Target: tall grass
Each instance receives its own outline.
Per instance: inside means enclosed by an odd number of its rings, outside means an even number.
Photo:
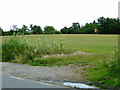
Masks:
[[[113,77],[120,76],[120,62],[119,64],[120,60],[119,62],[118,50],[114,49],[116,50],[114,50],[109,62],[106,63],[108,63],[108,67],[110,75],[111,76],[115,76]]]
[[[29,48],[28,47],[28,45],[25,39],[26,38],[24,38],[20,36],[14,36],[12,37],[6,42],[2,44],[2,61],[9,61],[15,59],[16,56],[20,56],[19,55],[24,53],[25,49]]]
[[[52,40],[53,41],[49,41],[45,35],[41,35],[43,36],[39,37],[38,42],[37,40],[36,47],[37,45],[39,49],[40,48],[42,52],[43,50],[44,54],[50,54],[48,55],[53,54],[59,54],[68,53],[69,52],[67,48],[67,46],[66,48],[63,42],[63,40],[64,39],[60,38],[59,43]]]
[[[108,74],[111,79],[111,81],[113,84],[112,85],[120,87],[120,63],[119,52],[116,48],[113,52],[112,57],[111,55],[110,60],[111,61],[107,62],[108,70]]]
[[[32,63],[34,60],[34,58],[40,58],[44,55],[57,54],[67,53],[69,51],[65,48],[64,47],[63,42],[59,41],[61,42],[57,43],[54,41],[51,42],[47,40],[45,36],[41,35],[43,36],[39,38],[39,42],[38,40],[35,45],[29,45],[27,39],[22,35],[18,35],[16,36],[11,37],[8,41],[7,41],[2,44],[2,61],[6,62],[7,61],[11,61],[19,63],[28,63],[26,62]]]

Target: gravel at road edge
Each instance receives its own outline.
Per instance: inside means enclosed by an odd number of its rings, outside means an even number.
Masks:
[[[80,72],[82,71],[82,68],[81,67],[77,67],[74,65],[63,66],[59,67],[55,66],[54,67],[44,66],[32,66],[24,64],[11,63],[7,62],[1,62],[0,63],[2,63],[2,73],[4,74],[13,76],[22,78],[34,80],[39,81],[55,81],[64,82],[62,81],[71,82],[83,82],[85,80],[82,76]],[[76,71],[77,69],[77,73]]]

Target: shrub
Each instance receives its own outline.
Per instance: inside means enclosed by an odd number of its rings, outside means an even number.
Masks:
[[[19,56],[17,55],[22,54],[25,49],[28,48],[28,44],[26,42],[25,38],[16,36],[11,37],[7,42],[6,42],[2,44],[2,55],[3,59],[1,60],[5,61],[9,61],[15,59],[15,56]]]

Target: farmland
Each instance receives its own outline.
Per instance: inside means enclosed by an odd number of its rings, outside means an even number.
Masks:
[[[75,34],[76,35],[72,34],[69,34],[71,35],[65,34],[67,35],[45,35],[47,39],[48,40],[52,42],[52,41],[56,41],[59,42],[60,40],[60,38],[62,38],[65,45],[66,46],[70,49],[73,50],[77,51],[81,51],[95,53],[111,54],[112,54],[113,49],[118,47],[118,35],[99,35],[89,34],[85,35],[84,33],[83,35],[77,34],[79,35]],[[24,36],[27,38],[28,42],[30,45],[34,45],[36,42],[40,42],[38,40],[41,35],[30,35],[26,36],[28,35]],[[6,36],[2,38],[3,43],[5,40],[9,40],[7,39],[11,37],[10,36]]]

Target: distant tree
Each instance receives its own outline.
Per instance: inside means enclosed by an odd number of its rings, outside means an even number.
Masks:
[[[72,26],[68,28],[68,34],[76,34],[73,32],[75,32],[73,27]]]
[[[29,28],[31,29],[28,31],[32,32],[33,28],[33,24],[30,24]]]
[[[56,30],[55,32],[54,30],[54,34],[63,34],[61,32]]]
[[[65,27],[60,30],[62,33],[63,34],[68,34],[68,29],[69,28]]]
[[[70,27],[71,34],[78,34],[80,30],[80,25],[77,21],[76,23],[72,23],[72,27]]]
[[[108,18],[100,17],[99,19],[98,17],[98,22],[99,26],[98,29],[101,34],[116,34],[120,33],[120,20],[118,19],[112,18]]]
[[[25,33],[28,29],[29,28],[25,25],[23,25],[21,29],[19,29],[20,34],[21,33]]]
[[[95,22],[91,23],[86,23],[85,26],[82,27],[80,31],[80,33],[85,34],[94,34],[95,33],[94,30],[98,28],[98,24]]]
[[[16,35],[19,31],[19,27],[18,29],[17,25],[13,25],[11,29],[11,32],[12,30],[15,34]]]
[[[12,28],[13,31],[18,31],[20,29],[16,26],[18,25],[13,25]]]
[[[68,28],[66,27],[62,28],[60,31],[64,34],[78,34],[80,31],[80,25],[77,21],[76,23],[72,23],[72,26]]]
[[[9,35],[13,35],[14,32],[11,28],[9,33],[11,34]]]
[[[32,26],[31,24],[31,29],[34,35],[35,34],[42,34],[42,28],[39,26],[36,25]]]
[[[33,28],[33,24],[30,24],[30,28]]]
[[[45,34],[56,34],[54,33],[58,30],[55,30],[53,26],[45,26],[44,29]]]
[[[80,29],[80,25],[77,21],[76,23],[72,23],[72,27],[75,29]]]

